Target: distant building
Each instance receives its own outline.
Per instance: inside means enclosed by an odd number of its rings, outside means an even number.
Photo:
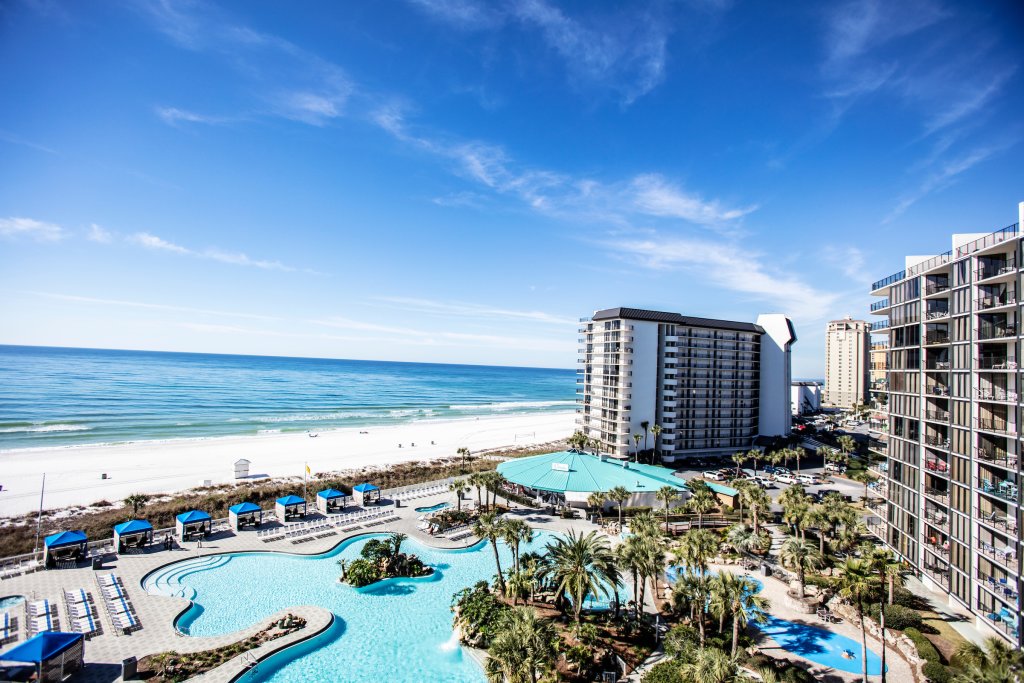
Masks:
[[[791,410],[793,415],[800,415],[817,412],[821,407],[821,392],[822,386],[819,382],[805,381],[796,381],[791,383]]]
[[[849,317],[829,322],[827,327],[826,349],[825,385],[822,401],[824,405],[847,409],[859,404],[867,403],[869,399],[870,353],[870,325],[867,321],[855,320]]]
[[[790,346],[797,341],[791,321],[781,314],[761,315],[756,324],[684,316],[680,314],[628,308],[603,309],[581,321],[577,421],[581,431],[600,442],[602,451],[624,457],[638,449],[633,435],[641,435],[640,450],[656,448],[667,463],[691,455],[742,450],[752,447],[758,436],[787,436],[791,426],[790,393]],[[656,424],[663,430],[656,439],[649,429]]]

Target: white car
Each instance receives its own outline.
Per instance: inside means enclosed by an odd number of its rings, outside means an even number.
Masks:
[[[796,476],[796,481],[806,486],[815,485],[819,483],[818,479],[812,475],[808,474],[801,474]]]
[[[703,478],[713,481],[721,481],[725,480],[725,476],[720,472],[716,470],[711,470],[703,472]]]
[[[788,484],[792,484],[797,482],[796,478],[792,474],[788,473],[775,473],[775,481],[779,483]]]

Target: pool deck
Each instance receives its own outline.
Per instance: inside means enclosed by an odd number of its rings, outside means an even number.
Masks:
[[[47,599],[57,605],[61,626],[67,628],[69,621],[63,601],[63,591],[83,588],[94,596],[103,632],[85,643],[86,670],[71,680],[86,683],[108,683],[120,680],[122,659],[173,650],[185,654],[227,645],[246,638],[288,612],[307,618],[307,628],[262,646],[251,653],[261,659],[295,642],[312,636],[329,626],[332,613],[315,606],[297,606],[240,631],[215,637],[190,637],[179,634],[173,627],[174,620],[191,604],[185,598],[148,594],[141,586],[142,579],[152,571],[170,563],[230,552],[278,552],[302,555],[315,555],[328,551],[345,539],[371,533],[401,532],[426,545],[449,549],[470,547],[479,541],[473,536],[457,541],[427,535],[417,529],[419,513],[414,508],[452,500],[451,493],[439,493],[396,509],[392,504],[378,507],[394,511],[398,518],[385,524],[355,529],[347,533],[336,531],[329,536],[294,545],[288,539],[264,543],[254,531],[219,531],[203,541],[201,549],[193,541],[166,552],[158,542],[142,553],[113,556],[104,565],[102,573],[113,572],[122,579],[127,595],[134,607],[143,628],[126,635],[114,635],[114,628],[103,606],[94,571],[84,564],[78,568],[41,571],[4,580],[0,585],[1,595],[25,595],[28,600]],[[509,514],[523,519],[537,529],[564,532],[570,528],[588,530],[597,526],[581,520],[565,520],[516,506]],[[241,656],[194,680],[212,683],[226,683],[249,667]],[[24,623],[24,606],[20,604],[6,610]],[[21,622],[18,643],[26,639],[25,624]],[[306,520],[316,520],[318,515],[310,515]],[[12,643],[0,649],[7,650],[17,643]]]
[[[789,585],[774,577],[764,577],[755,572],[742,572],[760,581],[764,586],[759,595],[768,599],[770,603],[769,611],[772,616],[789,621],[824,629],[847,637],[857,643],[856,654],[860,657],[861,632],[858,624],[845,621],[826,624],[818,620],[815,614],[809,615],[788,607],[785,600]],[[782,648],[771,638],[763,635],[758,637],[758,648],[770,657],[791,661],[806,669],[820,681],[836,683],[861,681],[861,674],[842,671],[815,663]],[[887,648],[888,680],[910,682],[915,680],[910,664],[891,646]],[[881,642],[868,636],[867,647],[877,654],[881,654]],[[712,565],[711,571],[741,572],[735,565]]]

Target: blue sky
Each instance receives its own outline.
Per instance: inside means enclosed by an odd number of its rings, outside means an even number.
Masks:
[[[575,321],[598,308],[626,305],[747,321],[766,311],[787,313],[798,327],[794,377],[822,376],[824,324],[848,313],[866,318],[869,283],[902,268],[904,254],[947,250],[951,232],[989,232],[1015,222],[1023,188],[1024,86],[1019,35],[1024,15],[1015,3],[855,2],[758,3],[718,0],[636,3],[438,0],[279,3],[14,0],[0,8],[0,223],[0,343],[573,367],[577,351]]]

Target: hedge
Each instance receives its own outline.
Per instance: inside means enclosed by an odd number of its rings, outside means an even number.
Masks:
[[[904,632],[915,644],[919,656],[926,662],[923,668],[924,675],[933,683],[948,683],[952,678],[947,668],[942,664],[940,654],[933,644],[917,628],[907,628]]]

